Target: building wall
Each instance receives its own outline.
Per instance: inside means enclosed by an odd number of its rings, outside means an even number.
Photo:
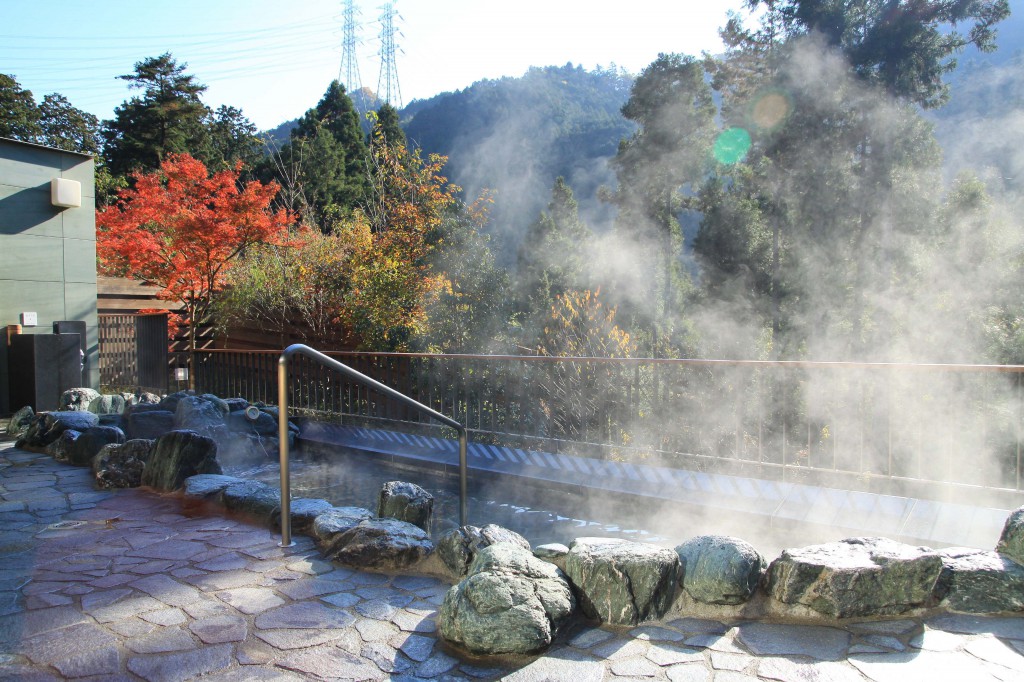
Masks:
[[[81,320],[86,322],[86,385],[99,388],[98,355],[94,160],[89,156],[0,138],[0,328],[19,323],[22,312],[37,312],[37,326],[23,328],[23,333],[52,333],[54,321]],[[73,208],[59,208],[51,204],[51,181],[55,177],[81,182],[82,206]],[[0,339],[0,415],[22,407],[8,405],[8,370],[6,337]]]

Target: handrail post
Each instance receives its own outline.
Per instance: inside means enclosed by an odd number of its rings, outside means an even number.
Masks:
[[[288,416],[288,399],[287,395],[288,381],[287,365],[290,354],[287,350],[279,357],[278,368],[278,417],[281,500],[280,504],[281,520],[281,547],[289,547],[295,545],[291,538],[290,507],[289,439]]]
[[[466,428],[462,426],[459,430],[459,476],[460,498],[460,526],[464,526],[468,525],[468,503],[467,480],[468,460],[467,456],[468,438],[468,432]]]
[[[315,360],[321,365],[334,370],[351,379],[355,379],[375,390],[409,407],[426,413],[442,424],[457,430],[459,439],[459,483],[460,505],[459,509],[460,525],[468,525],[467,481],[468,475],[468,429],[464,425],[373,379],[302,344],[294,344],[283,350],[278,362],[278,418],[281,500],[281,547],[292,546],[290,515],[290,488],[288,428],[288,378],[287,363],[293,354],[301,353]]]

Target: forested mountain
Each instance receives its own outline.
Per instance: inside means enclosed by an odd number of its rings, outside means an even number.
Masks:
[[[1011,15],[1000,28],[997,39],[998,51],[983,54],[971,48],[960,58],[958,68],[950,75],[951,95],[949,104],[932,112],[931,119],[936,123],[936,137],[944,151],[947,175],[953,175],[961,169],[971,169],[985,179],[990,191],[1004,190],[1018,192],[1024,187],[1024,94],[1024,13]]]
[[[491,224],[503,260],[509,260],[527,227],[544,207],[555,179],[561,175],[574,190],[584,217],[607,210],[596,198],[598,187],[613,182],[606,161],[613,157],[620,141],[632,134],[636,126],[621,115],[621,108],[628,98],[632,79],[615,67],[591,71],[569,64],[559,67],[532,68],[522,77],[480,81],[461,91],[442,94],[428,100],[412,103],[402,111],[403,126],[410,141],[427,152],[449,156],[448,175],[472,197],[485,188],[497,191]]]
[[[569,64],[559,67],[534,67],[521,77],[480,81],[460,91],[443,93],[428,99],[411,101],[400,113],[402,125],[412,146],[421,148],[425,155],[435,153],[448,157],[446,175],[464,190],[468,201],[487,188],[496,192],[489,229],[495,236],[499,259],[509,264],[528,226],[545,206],[556,178],[562,176],[575,193],[584,216],[602,215],[608,223],[608,207],[597,200],[597,188],[614,180],[606,161],[615,155],[618,144],[635,130],[635,125],[622,116],[621,109],[629,95],[632,78],[615,67],[591,71]],[[364,113],[378,109],[379,103],[367,90],[351,99],[365,127],[369,124]],[[283,145],[299,121],[293,120],[263,134]]]

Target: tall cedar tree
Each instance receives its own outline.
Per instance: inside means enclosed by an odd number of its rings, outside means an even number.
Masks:
[[[370,187],[367,171],[368,151],[357,112],[343,85],[335,80],[329,86],[323,97],[316,106],[304,114],[291,134],[291,143],[293,147],[305,141],[311,141],[322,146],[325,158],[331,158],[334,168],[322,167],[307,175],[307,182],[316,183],[316,174],[322,172],[336,180],[320,192],[312,192],[317,197],[316,208],[321,212],[331,206],[344,210],[360,205],[368,196]]]
[[[257,181],[239,184],[240,167],[210,174],[205,165],[188,155],[172,155],[162,162],[159,171],[134,175],[134,187],[119,191],[116,204],[97,213],[97,251],[102,271],[110,275],[148,281],[161,287],[160,298],[183,303],[189,327],[189,349],[195,351],[197,327],[202,323],[234,260],[249,246],[260,243],[284,242],[288,236],[289,219],[282,213],[271,210],[271,203],[278,191],[277,183],[263,184]]]
[[[518,250],[517,277],[519,286],[518,309],[536,322],[537,329],[526,330],[532,337],[523,341],[533,344],[542,319],[548,315],[556,297],[572,289],[585,289],[589,285],[586,263],[592,233],[580,218],[577,203],[571,187],[560,176],[554,183],[547,208],[529,228]]]

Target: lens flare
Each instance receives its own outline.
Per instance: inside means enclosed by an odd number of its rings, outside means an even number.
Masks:
[[[713,155],[718,162],[727,165],[731,165],[741,162],[746,156],[752,144],[750,135],[744,128],[729,128],[718,135],[713,147]]]
[[[783,94],[776,92],[770,92],[761,97],[754,103],[751,113],[751,117],[755,125],[762,130],[770,130],[778,126],[788,114],[790,109],[789,99]]]

